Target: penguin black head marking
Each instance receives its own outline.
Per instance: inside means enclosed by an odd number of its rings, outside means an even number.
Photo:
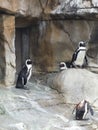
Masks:
[[[92,116],[94,114],[93,110],[91,106],[88,101],[84,100],[81,101],[81,102],[76,105],[75,110],[76,108],[75,119],[77,120],[81,120],[85,119],[86,116],[88,112],[90,112]]]
[[[16,88],[27,89],[27,87],[25,87],[25,86],[29,80],[32,74],[32,61],[29,59],[28,58],[25,62],[25,64],[19,73],[18,76],[16,84]]]
[[[80,41],[79,43],[79,47],[85,47],[86,45],[87,44],[83,41]]]
[[[33,62],[29,59],[27,59],[25,63],[27,65],[31,65],[32,63]]]

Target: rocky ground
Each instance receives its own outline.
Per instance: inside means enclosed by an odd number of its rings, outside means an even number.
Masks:
[[[94,116],[92,117],[88,114],[87,118],[89,118],[89,120],[80,121],[76,121],[74,118],[74,114],[72,114],[75,104],[69,104],[65,102],[63,93],[59,93],[55,90],[43,84],[42,86],[41,82],[42,84],[42,80],[36,80],[36,83],[34,80],[33,83],[28,83],[28,87],[31,89],[27,90],[17,89],[13,87],[11,88],[0,88],[0,130],[98,130],[98,112],[97,108],[93,108],[95,112]]]

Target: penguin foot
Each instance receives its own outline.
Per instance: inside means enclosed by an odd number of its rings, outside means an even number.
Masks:
[[[23,87],[23,89],[28,90],[30,89],[27,87]]]
[[[27,87],[18,87],[16,86],[17,89],[21,89],[28,90],[30,89]]]

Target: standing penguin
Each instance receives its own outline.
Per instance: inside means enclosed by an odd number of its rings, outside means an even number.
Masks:
[[[85,117],[90,110],[91,115],[95,114],[94,113],[92,108],[88,101],[84,100],[83,100],[78,104],[76,105],[75,110],[76,108],[75,118],[76,120],[80,120],[85,119]]]
[[[72,57],[71,64],[75,67],[84,67],[88,65],[88,63],[86,55],[87,48],[86,47],[86,42],[80,41],[78,47],[75,51]]]
[[[25,86],[26,84],[29,80],[32,74],[32,61],[29,59],[28,58],[25,62],[25,64],[19,73],[18,76],[16,84],[16,88],[23,89],[29,89]]]

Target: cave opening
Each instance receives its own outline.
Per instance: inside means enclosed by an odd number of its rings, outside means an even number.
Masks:
[[[16,56],[16,72],[18,73],[22,67],[25,62],[26,59],[30,58],[30,27],[25,27],[23,28],[19,27],[21,28],[16,28],[15,44],[15,46],[16,50],[15,48],[16,52],[15,50]]]

